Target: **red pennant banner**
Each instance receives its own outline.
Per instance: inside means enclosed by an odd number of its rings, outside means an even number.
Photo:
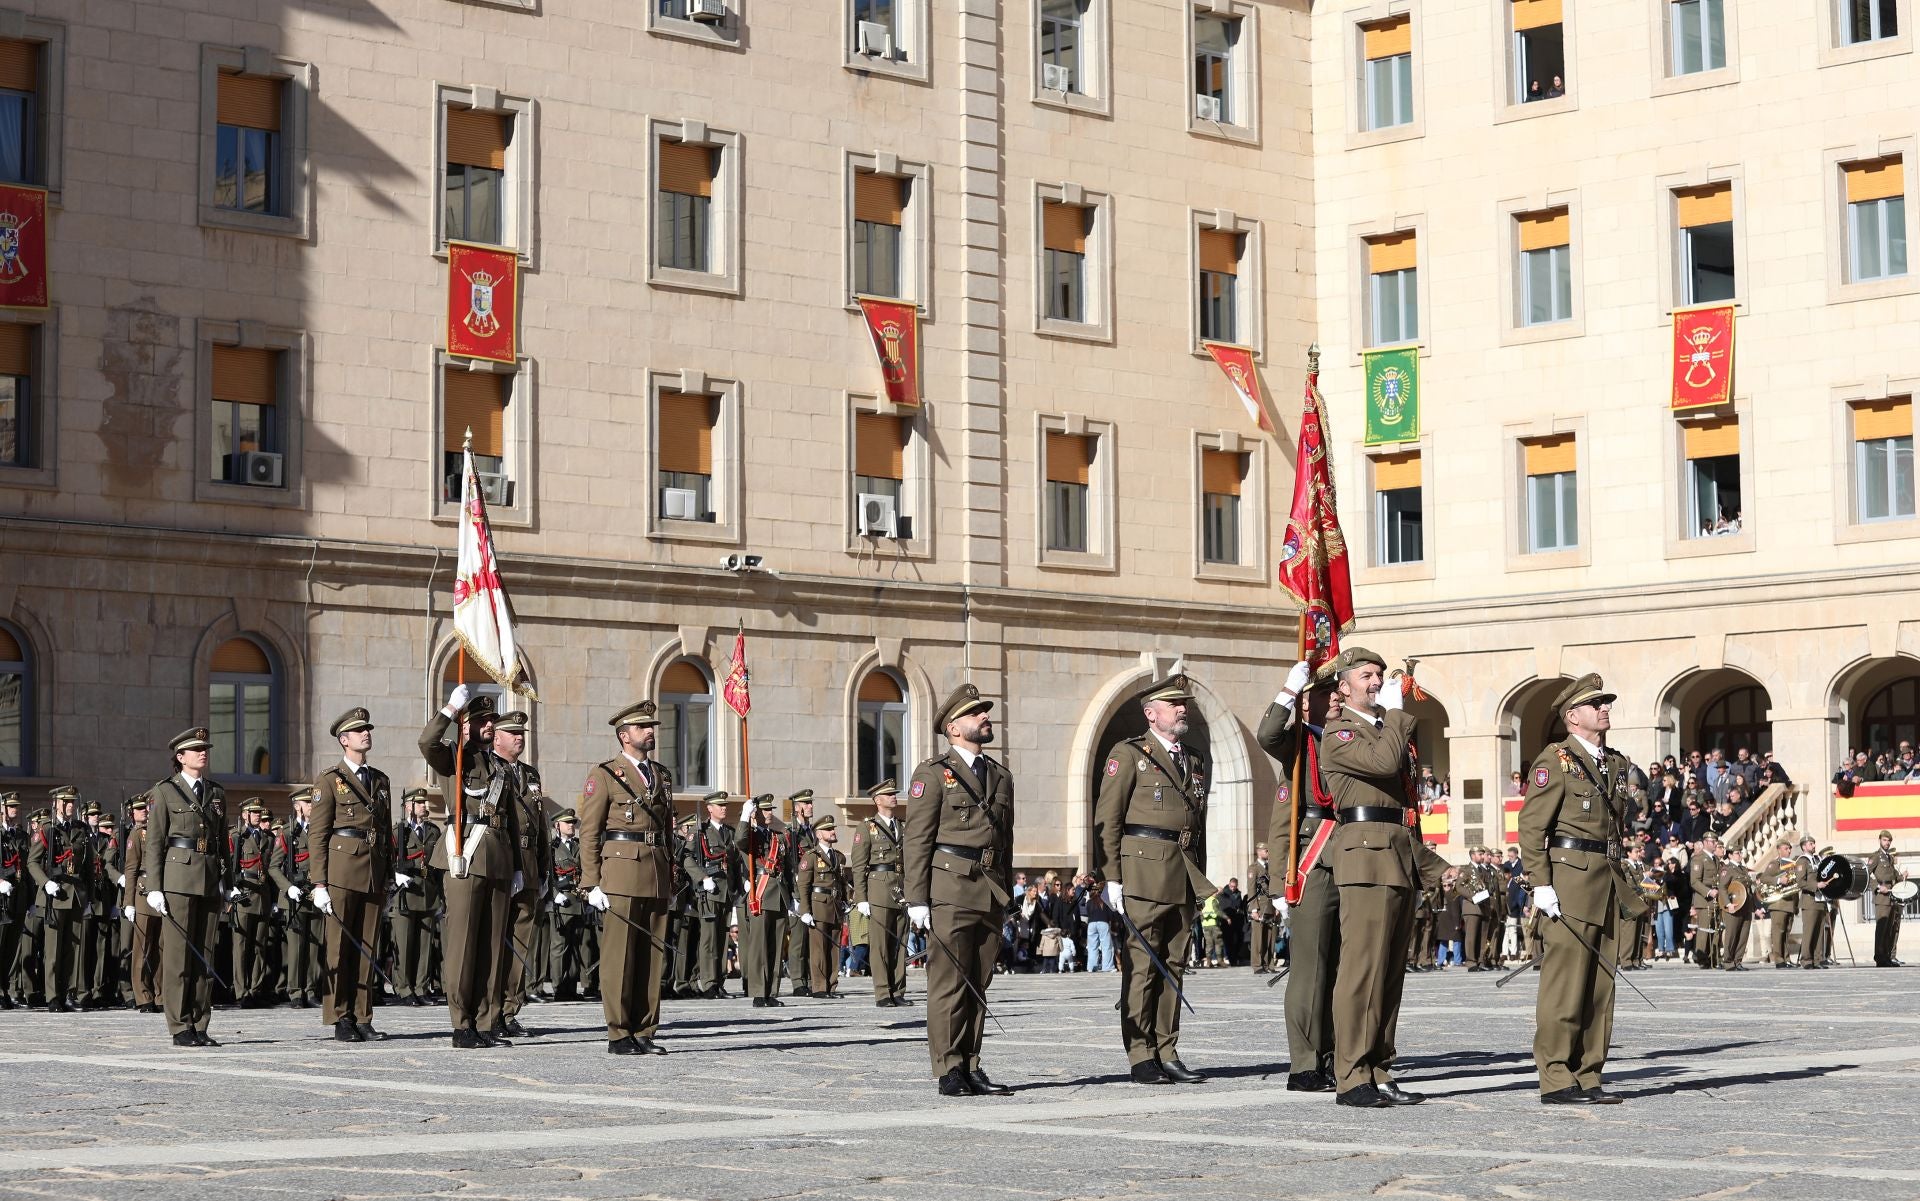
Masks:
[[[45,310],[50,304],[47,265],[47,192],[40,188],[17,185],[0,185],[0,308]]]
[[[1251,348],[1231,344],[1208,341],[1201,344],[1223,371],[1257,427],[1264,433],[1276,433],[1276,427],[1269,416],[1261,390]]]
[[[1685,409],[1726,403],[1731,397],[1734,363],[1734,307],[1725,306],[1676,312],[1673,317],[1672,409]]]
[[[446,350],[451,355],[511,364],[515,362],[519,265],[517,253],[510,249],[460,242],[449,242]]]
[[[881,370],[886,395],[890,403],[919,406],[918,313],[914,303],[857,296]]]
[[[723,700],[744,720],[751,710],[750,687],[750,677],[746,660],[746,650],[743,632],[738,632],[727,676],[722,685]]]

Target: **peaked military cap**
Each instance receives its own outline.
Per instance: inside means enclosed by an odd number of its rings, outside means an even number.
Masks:
[[[1799,840],[1799,845],[1804,845],[1808,843],[1816,843],[1817,839],[1810,833],[1803,833]]]
[[[787,798],[792,803],[813,803],[815,796],[814,790],[809,788],[796,791]]]
[[[814,826],[816,832],[820,831],[837,830],[837,822],[835,817],[830,814],[818,820]]]
[[[258,814],[267,812],[266,808],[261,802],[259,798],[249,798],[241,807],[242,813]]]
[[[497,713],[496,703],[492,694],[482,694],[471,698],[464,712],[470,720],[477,723],[494,718]]]
[[[495,722],[495,729],[499,731],[525,733],[529,719],[527,713],[515,710],[498,716]]]
[[[187,730],[176,736],[169,744],[170,751],[174,753],[190,750],[210,749],[211,745],[210,731],[203,727],[196,727]]]
[[[429,791],[424,788],[416,787],[405,790],[402,797],[403,803],[426,802],[429,798]]]
[[[653,700],[640,700],[631,704],[610,718],[608,724],[616,730],[628,725],[651,726],[658,726],[660,722],[657,715],[657,706]]]
[[[758,795],[746,803],[760,811],[771,811],[775,809],[776,799],[772,793]]]
[[[149,800],[147,796],[143,794],[131,799],[128,804],[129,813],[134,810],[144,809],[149,806]]]
[[[18,807],[19,803],[19,796],[18,792],[8,792],[4,793],[0,793],[0,805],[7,807]]]
[[[1187,677],[1179,672],[1148,686],[1142,696],[1142,702],[1166,701],[1167,702],[1192,700],[1192,694]]]
[[[994,703],[981,697],[978,688],[971,683],[963,683],[948,696],[940,708],[936,731],[943,731],[948,723],[962,716],[977,712],[984,712],[992,709]]]
[[[1877,838],[1893,839],[1893,835],[1891,831],[1883,829],[1878,833]]]
[[[1590,703],[1609,703],[1616,699],[1616,694],[1606,691],[1601,676],[1596,673],[1588,673],[1563,690],[1555,700],[1555,712],[1563,712],[1572,707]]]
[[[301,787],[292,792],[289,797],[289,802],[312,801],[314,794],[314,790],[310,787]]]
[[[1372,664],[1378,667],[1384,672],[1387,666],[1385,660],[1377,654],[1361,646],[1351,646],[1341,651],[1324,670],[1328,671],[1330,679],[1364,664]]]
[[[900,790],[896,781],[890,778],[866,790],[865,795],[870,798],[876,798],[883,795],[898,795]]]
[[[101,815],[103,811],[98,801],[92,801],[87,804],[83,810],[83,815],[88,816],[97,816]]]
[[[578,820],[575,809],[568,809],[559,813],[554,819],[556,824],[562,822],[573,823],[577,824]]]
[[[703,799],[706,804],[712,805],[716,804],[723,805],[730,799],[729,794],[726,790],[715,790],[705,794]]]
[[[43,808],[35,811],[30,816],[30,821],[36,823],[44,823],[50,818],[50,814],[49,810]]]
[[[369,711],[362,706],[347,711],[337,718],[330,728],[330,735],[336,738],[345,733],[374,729],[373,724],[370,719]]]
[[[73,785],[62,785],[49,790],[49,798],[56,801],[65,800],[79,801],[79,790]]]

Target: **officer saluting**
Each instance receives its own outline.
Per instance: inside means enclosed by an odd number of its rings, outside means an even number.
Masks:
[[[1149,686],[1141,700],[1149,730],[1114,747],[1106,763],[1095,811],[1094,873],[1106,879],[1107,905],[1122,911],[1132,926],[1121,953],[1123,1001],[1120,1027],[1135,1084],[1198,1083],[1205,1078],[1185,1067],[1177,1052],[1181,1005],[1175,990],[1184,972],[1196,905],[1218,890],[1204,875],[1209,770],[1204,755],[1180,742],[1189,729],[1186,712],[1192,696],[1185,676],[1175,675]]]
[[[642,699],[609,718],[620,745],[620,755],[597,765],[587,776],[580,802],[580,880],[589,905],[604,914],[600,940],[600,988],[610,1054],[665,1054],[653,1040],[659,1026],[668,908],[672,892],[672,784],[669,770],[651,758],[659,723],[654,702]]]
[[[867,790],[877,809],[874,816],[866,820],[864,836],[857,836],[852,856],[853,894],[858,910],[869,920],[867,940],[876,1007],[910,1006],[905,996],[907,915],[901,874],[904,826],[895,815],[899,788],[891,778]]]
[[[921,763],[911,779],[905,846],[905,892],[910,923],[929,932],[927,1022],[929,1054],[941,1095],[1005,1095],[1012,1091],[992,1081],[979,1066],[986,1017],[983,994],[991,984],[999,951],[1001,917],[1010,899],[1014,793],[1011,773],[983,752],[994,736],[990,701],[983,699],[974,684],[963,684],[944,700],[935,726],[951,743],[947,752]]]
[[[162,916],[161,976],[166,1017],[175,1046],[218,1046],[206,1032],[211,1013],[212,983],[202,956],[210,955],[220,910],[220,887],[225,877],[226,825],[223,788],[205,775],[211,741],[207,728],[193,728],[177,736],[169,745],[177,771],[148,790],[152,802],[139,884],[151,908]]]
[[[1555,703],[1569,736],[1543,750],[1530,768],[1518,830],[1523,865],[1534,885],[1533,904],[1545,918],[1534,1049],[1543,1104],[1618,1104],[1620,1099],[1601,1088],[1613,1022],[1616,953],[1623,915],[1633,921],[1648,907],[1621,865],[1621,839],[1627,829],[1629,761],[1606,744],[1615,694],[1605,691],[1601,676],[1588,673],[1562,691]]]

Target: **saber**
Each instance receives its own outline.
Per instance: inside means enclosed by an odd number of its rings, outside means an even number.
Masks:
[[[520,949],[510,930],[505,944],[513,954],[520,962],[530,981],[538,979],[538,974],[535,970],[526,956]]]
[[[1624,983],[1652,1008],[1658,1008],[1645,993],[1622,975],[1617,966],[1588,941],[1575,929],[1561,918],[1557,916],[1552,919],[1557,922],[1581,944],[1608,972],[1617,982]]]
[[[1275,972],[1265,986],[1270,988],[1279,983],[1281,979],[1285,978],[1291,969],[1290,961]]]
[[[640,933],[649,940],[662,955],[671,955],[669,948],[647,928],[616,912],[611,908],[595,911],[599,914],[613,917]]]
[[[1194,1007],[1187,1001],[1177,981],[1158,955],[1151,947],[1131,918],[1124,913],[1124,905],[1116,911],[1128,929],[1143,948],[1155,969],[1159,971],[1163,978],[1174,991],[1179,1001],[1191,1015],[1195,1012]]]
[[[393,992],[399,993],[397,985],[365,943],[356,936],[336,914],[322,909],[318,911],[323,913],[337,924],[343,936],[349,940],[366,962],[372,966]]]
[[[185,945],[195,956],[212,979],[222,987],[230,990],[231,986],[224,980],[213,966],[208,957],[193,940],[185,928],[169,911],[163,914],[179,933]]]
[[[993,1013],[985,998],[984,994],[968,975],[958,958],[932,930],[930,924],[924,929],[931,944],[940,948],[959,974],[961,980],[979,1003],[985,1016],[992,1020],[1003,1035],[1008,1034],[1004,1026]],[[907,949],[895,938],[895,944],[904,955]],[[883,932],[891,936],[891,932],[885,931],[883,926]]]
[[[1525,973],[1538,967],[1540,961],[1533,959],[1528,959],[1515,969],[1505,974],[1495,984],[1495,988],[1503,987],[1508,983]]]

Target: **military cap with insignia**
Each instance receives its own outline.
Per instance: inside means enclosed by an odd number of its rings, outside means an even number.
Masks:
[[[103,812],[101,805],[96,801],[89,801],[83,810],[83,815],[88,816],[100,816]]]
[[[1354,646],[1341,650],[1324,670],[1328,672],[1330,677],[1335,677],[1364,664],[1372,664],[1384,671],[1387,665],[1384,659],[1377,654],[1363,647]]]
[[[33,812],[30,816],[30,821],[38,823],[45,823],[50,817],[50,810],[43,808]]]
[[[1556,699],[1554,707],[1555,712],[1564,712],[1570,708],[1589,703],[1598,704],[1610,703],[1616,699],[1616,694],[1605,690],[1602,678],[1598,673],[1587,673],[1562,691]]]
[[[1158,701],[1170,702],[1193,700],[1193,695],[1187,677],[1180,673],[1175,673],[1162,680],[1154,682],[1146,688],[1141,697],[1142,703]]]
[[[833,830],[837,828],[837,819],[832,815],[828,815],[819,819],[814,825],[815,831]]]
[[[653,700],[639,700],[629,705],[610,718],[608,724],[616,730],[628,725],[649,726],[658,726],[660,722],[657,715],[657,706]]]
[[[982,697],[977,687],[971,683],[962,683],[947,697],[940,708],[936,724],[936,732],[943,732],[947,724],[958,718],[972,713],[990,711],[995,703]]]
[[[79,790],[73,785],[62,785],[49,790],[49,798],[56,801],[65,800],[79,801]]]
[[[898,795],[900,790],[896,781],[889,778],[866,790],[865,794],[869,799],[884,795]]]
[[[211,741],[209,729],[202,727],[195,727],[182,732],[169,743],[170,752],[177,753],[185,751],[210,749]]]
[[[808,788],[799,790],[792,794],[787,798],[791,803],[812,802],[815,796],[814,790]]]
[[[745,803],[755,809],[762,811],[772,811],[776,804],[776,798],[772,793],[758,795]]]
[[[525,733],[529,718],[527,712],[515,710],[499,715],[495,722],[495,730],[500,731]]]
[[[312,801],[314,797],[314,791],[312,787],[308,786],[294,790],[289,797],[290,802]]]
[[[464,712],[465,716],[472,722],[477,723],[492,719],[497,716],[496,702],[492,695],[482,693],[471,698]]]
[[[267,812],[266,808],[259,798],[249,798],[241,807],[241,812],[249,814],[259,814]]]
[[[567,809],[559,813],[554,819],[556,824],[562,822],[573,823],[577,824],[578,818],[575,810],[571,809]]]
[[[711,791],[704,795],[703,802],[709,805],[724,805],[730,800],[730,795],[725,789]]]
[[[19,805],[19,794],[16,792],[8,792],[4,793],[0,793],[0,804],[6,807],[17,808]]]
[[[128,804],[128,808],[129,812],[144,809],[149,807],[149,800],[147,796],[143,794],[131,799]]]
[[[406,789],[402,797],[403,803],[426,802],[429,798],[428,789],[417,787]]]
[[[369,711],[363,707],[357,707],[348,710],[335,720],[330,729],[330,736],[338,737],[346,733],[374,729],[373,724],[370,719]]]

